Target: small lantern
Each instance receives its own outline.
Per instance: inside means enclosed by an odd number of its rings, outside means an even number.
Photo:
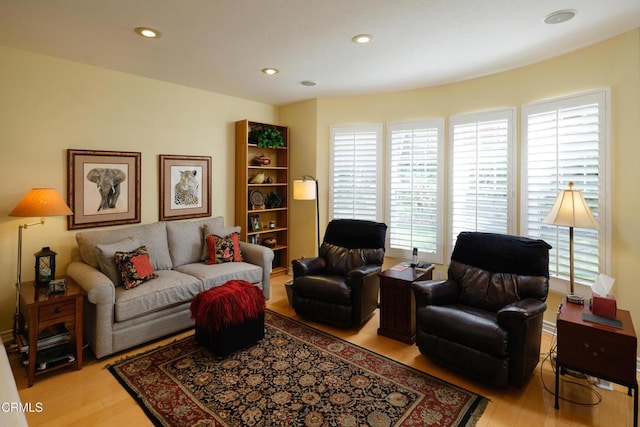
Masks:
[[[35,285],[45,285],[55,278],[55,260],[56,252],[52,251],[49,247],[43,247],[41,251],[35,253]]]

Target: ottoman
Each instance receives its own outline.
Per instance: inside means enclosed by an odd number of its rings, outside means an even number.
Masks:
[[[238,280],[233,280],[222,285],[200,293],[194,297],[190,306],[191,316],[195,321],[195,340],[218,356],[226,356],[235,351],[254,344],[264,337],[264,323],[265,299],[261,290],[249,282]]]

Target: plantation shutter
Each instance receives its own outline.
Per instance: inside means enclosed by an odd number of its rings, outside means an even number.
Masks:
[[[381,174],[380,154],[382,139],[382,125],[364,125],[360,126],[331,126],[331,146],[330,204],[330,219],[358,219],[380,221],[380,178]]]
[[[450,214],[451,228],[450,243],[452,248],[459,233],[465,231],[474,231],[500,233],[513,233],[514,213],[513,180],[515,165],[513,158],[513,110],[502,110],[494,112],[482,113],[455,117],[451,119],[452,129],[452,145],[450,183]]]
[[[432,120],[419,122],[390,124],[388,131],[388,196],[387,205],[389,232],[389,255],[401,258],[411,258],[412,247],[418,248],[421,260],[442,263],[442,229],[441,225],[442,199],[442,168],[438,165],[443,144],[444,120]]]
[[[526,163],[523,197],[522,231],[527,236],[544,239],[553,247],[550,253],[550,272],[552,276],[568,280],[570,267],[569,248],[569,228],[542,223],[551,209],[559,192],[568,188],[569,181],[574,183],[574,190],[581,190],[594,216],[601,224],[600,229],[574,228],[574,282],[588,285],[592,284],[600,269],[599,243],[605,230],[602,223],[604,208],[603,192],[605,175],[600,169],[603,164],[606,121],[605,91],[597,93],[523,107],[523,159]]]

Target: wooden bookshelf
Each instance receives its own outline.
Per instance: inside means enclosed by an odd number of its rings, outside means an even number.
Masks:
[[[289,206],[289,140],[287,127],[265,123],[243,120],[236,122],[236,189],[235,220],[236,224],[241,226],[241,240],[261,244],[265,239],[274,238],[277,244],[272,248],[274,252],[274,258],[272,276],[288,273],[289,254],[288,249]],[[274,127],[283,135],[285,143],[282,148],[265,148],[249,142],[249,135],[253,128]],[[271,206],[267,203],[263,206],[257,206],[252,203],[251,197],[254,192],[259,192],[266,200],[271,193],[277,194],[282,199],[282,204],[278,206]],[[265,178],[270,178],[270,182],[254,183],[250,182],[252,178],[262,173]],[[260,156],[267,156],[270,160],[269,165],[260,165],[255,159]],[[253,225],[252,218],[259,219],[260,228],[256,229]]]

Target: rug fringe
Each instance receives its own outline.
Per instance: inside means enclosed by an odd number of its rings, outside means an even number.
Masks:
[[[142,351],[139,353],[125,355],[118,359],[105,365],[104,368],[108,369],[115,366],[134,358],[138,357],[144,354],[151,353],[159,350],[166,346],[174,344],[181,341],[186,340],[192,337],[191,333],[190,335],[182,338],[175,338],[173,341],[162,344],[158,344],[157,347],[150,349]]]

